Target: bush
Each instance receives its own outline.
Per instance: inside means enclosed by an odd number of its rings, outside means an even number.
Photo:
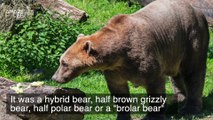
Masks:
[[[212,59],[213,57],[213,46],[209,46],[208,53],[208,58]]]
[[[213,27],[210,27],[209,29],[210,37],[210,41],[208,51],[208,58],[213,59]]]
[[[4,65],[4,69],[10,70],[12,73],[16,73],[26,71],[31,71],[38,68],[46,69],[54,69],[58,64],[59,57],[65,50],[67,48],[76,40],[76,36],[80,33],[81,29],[80,24],[75,21],[73,21],[68,18],[62,16],[58,18],[53,19],[52,15],[46,14],[38,14],[32,19],[27,20],[15,26],[11,33],[2,33],[0,36],[0,65]]]

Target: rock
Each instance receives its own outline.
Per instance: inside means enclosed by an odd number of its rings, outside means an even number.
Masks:
[[[213,26],[213,0],[185,0],[187,1],[196,9],[197,9],[201,10],[204,14],[208,22],[209,26]],[[154,1],[156,0],[129,0],[129,3],[134,2],[132,1],[137,2],[141,5],[144,6],[145,6],[149,4]]]
[[[200,9],[204,14],[207,20],[209,25],[212,26],[213,26],[213,0],[187,0],[190,1],[191,5],[196,9]]]

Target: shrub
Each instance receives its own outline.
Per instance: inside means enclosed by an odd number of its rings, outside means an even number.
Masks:
[[[212,59],[213,57],[213,45],[211,46],[209,46],[208,53],[208,58]]]
[[[8,69],[14,73],[26,71],[31,71],[38,68],[47,69],[51,69],[55,68],[58,64],[59,57],[65,50],[68,47],[76,40],[76,36],[80,33],[81,29],[80,24],[75,21],[70,20],[70,19],[63,16],[54,19],[51,15],[46,13],[47,14],[38,14],[33,18],[20,23],[20,24],[16,25],[11,33],[2,33],[0,36],[0,65],[4,65],[4,69]]]
[[[213,27],[209,27],[210,39],[210,41],[208,51],[208,58],[213,59]]]

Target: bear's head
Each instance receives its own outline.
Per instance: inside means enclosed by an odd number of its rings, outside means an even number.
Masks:
[[[60,65],[58,69],[53,76],[52,79],[60,83],[65,83],[81,74],[82,73],[89,70],[90,69],[96,65],[97,61],[95,56],[97,54],[95,49],[94,48],[93,44],[89,38],[90,37],[85,36],[82,34],[81,33],[78,37],[76,42],[66,50],[60,58]]]
[[[84,36],[83,34],[79,35],[75,43],[68,48],[61,57],[60,60],[60,65],[58,69],[54,75],[53,75],[52,79],[60,83],[65,83],[83,73],[89,70],[103,70],[101,71],[120,69],[124,64],[124,55],[126,54],[125,49],[128,48],[127,44],[123,44],[124,41],[123,34],[120,36],[112,29],[108,27],[104,27],[99,31],[93,34],[88,36]]]

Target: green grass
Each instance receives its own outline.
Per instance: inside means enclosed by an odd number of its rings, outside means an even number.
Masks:
[[[108,0],[102,0],[100,3],[100,0],[67,0],[69,3],[87,12],[89,16],[89,18],[87,22],[83,23],[84,24],[83,28],[85,33],[89,33],[89,34],[93,33],[99,29],[106,24],[109,19],[113,16],[117,14],[123,13],[126,14],[132,13],[140,8],[138,7],[140,6],[134,5],[130,8],[128,7],[127,3],[123,2],[115,2],[111,0],[113,2],[108,2]],[[83,91],[87,94],[104,93],[109,93],[109,90],[107,89],[106,80],[105,82],[104,77],[101,73],[97,72],[92,72],[84,74],[69,82],[65,84],[58,84],[53,81],[51,81],[51,75],[54,73],[48,73],[48,74],[44,76],[40,75],[31,75],[27,73],[21,73],[14,76],[9,72],[11,71],[6,71],[2,70],[1,72],[0,70],[0,76],[2,76],[13,80],[19,82],[43,81],[45,81],[46,85],[65,87],[73,88],[77,88]],[[213,59],[208,59],[207,66],[207,71],[204,92],[204,105],[205,111],[201,117],[201,118],[206,116],[212,114],[212,110],[213,104],[212,100],[213,88]],[[116,116],[116,114],[100,114],[96,115],[94,114],[90,114],[85,116],[85,120],[115,120]],[[130,82],[129,84],[131,93],[146,93],[144,88],[141,87],[135,88],[133,86]],[[171,94],[173,92],[172,89],[171,84],[168,80],[166,86],[166,92]],[[138,117],[142,118],[144,115],[135,114],[134,113],[133,118],[138,118]],[[212,47],[213,43],[213,29],[211,32],[211,42],[210,44]],[[198,119],[200,118],[195,118]]]
[[[76,7],[85,11],[89,16],[89,18],[83,27],[84,28],[86,33],[93,33],[98,29],[106,24],[109,19],[113,16],[119,14],[127,14],[132,13],[136,11],[140,8],[139,5],[134,5],[129,8],[127,2],[113,2],[116,0],[100,0],[102,1],[96,0],[65,0],[68,2],[72,5],[76,6]],[[110,1],[112,2],[109,2]]]

